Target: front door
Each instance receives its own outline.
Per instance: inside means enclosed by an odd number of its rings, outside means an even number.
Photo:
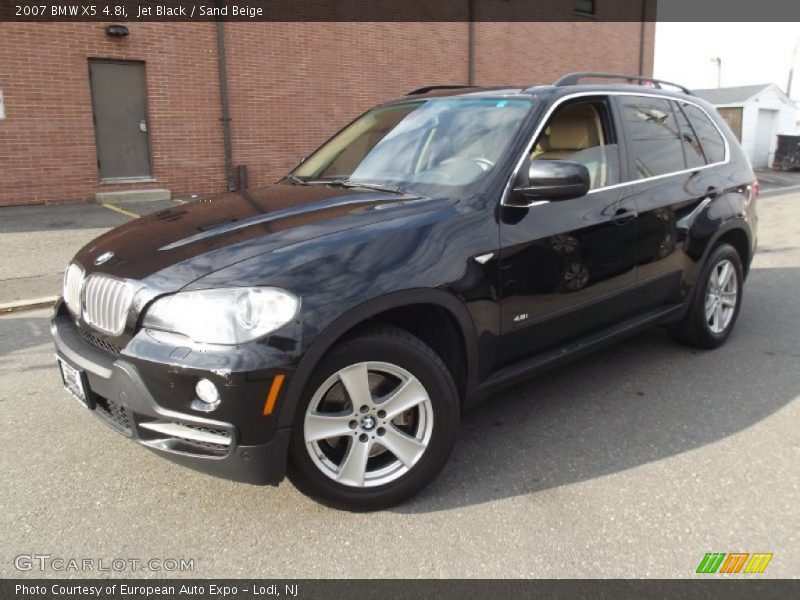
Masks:
[[[111,181],[123,179],[148,179],[152,177],[148,129],[144,63],[132,61],[89,60],[89,65],[99,172],[101,181]]]
[[[630,314],[635,284],[636,209],[623,182],[620,134],[615,124],[614,109],[606,97],[592,97],[564,103],[554,112],[530,150],[532,160],[568,160],[584,164],[590,172],[592,190],[585,196],[523,208],[504,206],[501,210],[501,246],[500,269],[501,305],[501,363],[508,364],[561,345],[588,333],[608,326]]]

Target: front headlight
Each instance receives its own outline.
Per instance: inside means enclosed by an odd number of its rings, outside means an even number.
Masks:
[[[85,273],[83,269],[75,263],[71,263],[66,270],[64,275],[62,295],[69,310],[75,317],[81,314],[81,294],[85,277]]]
[[[147,328],[183,334],[196,342],[214,344],[239,344],[259,338],[289,323],[296,315],[300,306],[300,299],[286,291],[274,288],[265,287],[261,288],[228,288],[181,292],[158,299],[147,310],[142,325]]]

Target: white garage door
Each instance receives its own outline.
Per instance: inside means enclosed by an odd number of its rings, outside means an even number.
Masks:
[[[753,158],[753,166],[757,168],[769,166],[771,157],[772,145],[775,138],[778,110],[758,109],[756,136]]]

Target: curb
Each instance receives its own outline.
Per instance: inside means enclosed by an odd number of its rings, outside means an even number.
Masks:
[[[57,300],[59,296],[48,296],[32,299],[22,300],[6,303],[0,303],[0,313],[8,313],[52,306]]]
[[[759,197],[765,196],[776,195],[790,194],[800,189],[800,185],[793,185],[791,186],[782,187],[776,188],[769,188],[760,190]]]

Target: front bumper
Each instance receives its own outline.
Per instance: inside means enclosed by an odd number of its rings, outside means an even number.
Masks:
[[[290,428],[277,428],[269,440],[254,444],[242,445],[240,428],[233,423],[174,410],[159,403],[150,392],[133,360],[128,360],[124,355],[116,356],[103,351],[90,344],[81,337],[75,325],[67,315],[53,317],[51,324],[51,331],[58,356],[85,373],[93,408],[94,415],[119,432],[169,460],[218,477],[260,485],[269,484],[276,485],[285,477]]]

